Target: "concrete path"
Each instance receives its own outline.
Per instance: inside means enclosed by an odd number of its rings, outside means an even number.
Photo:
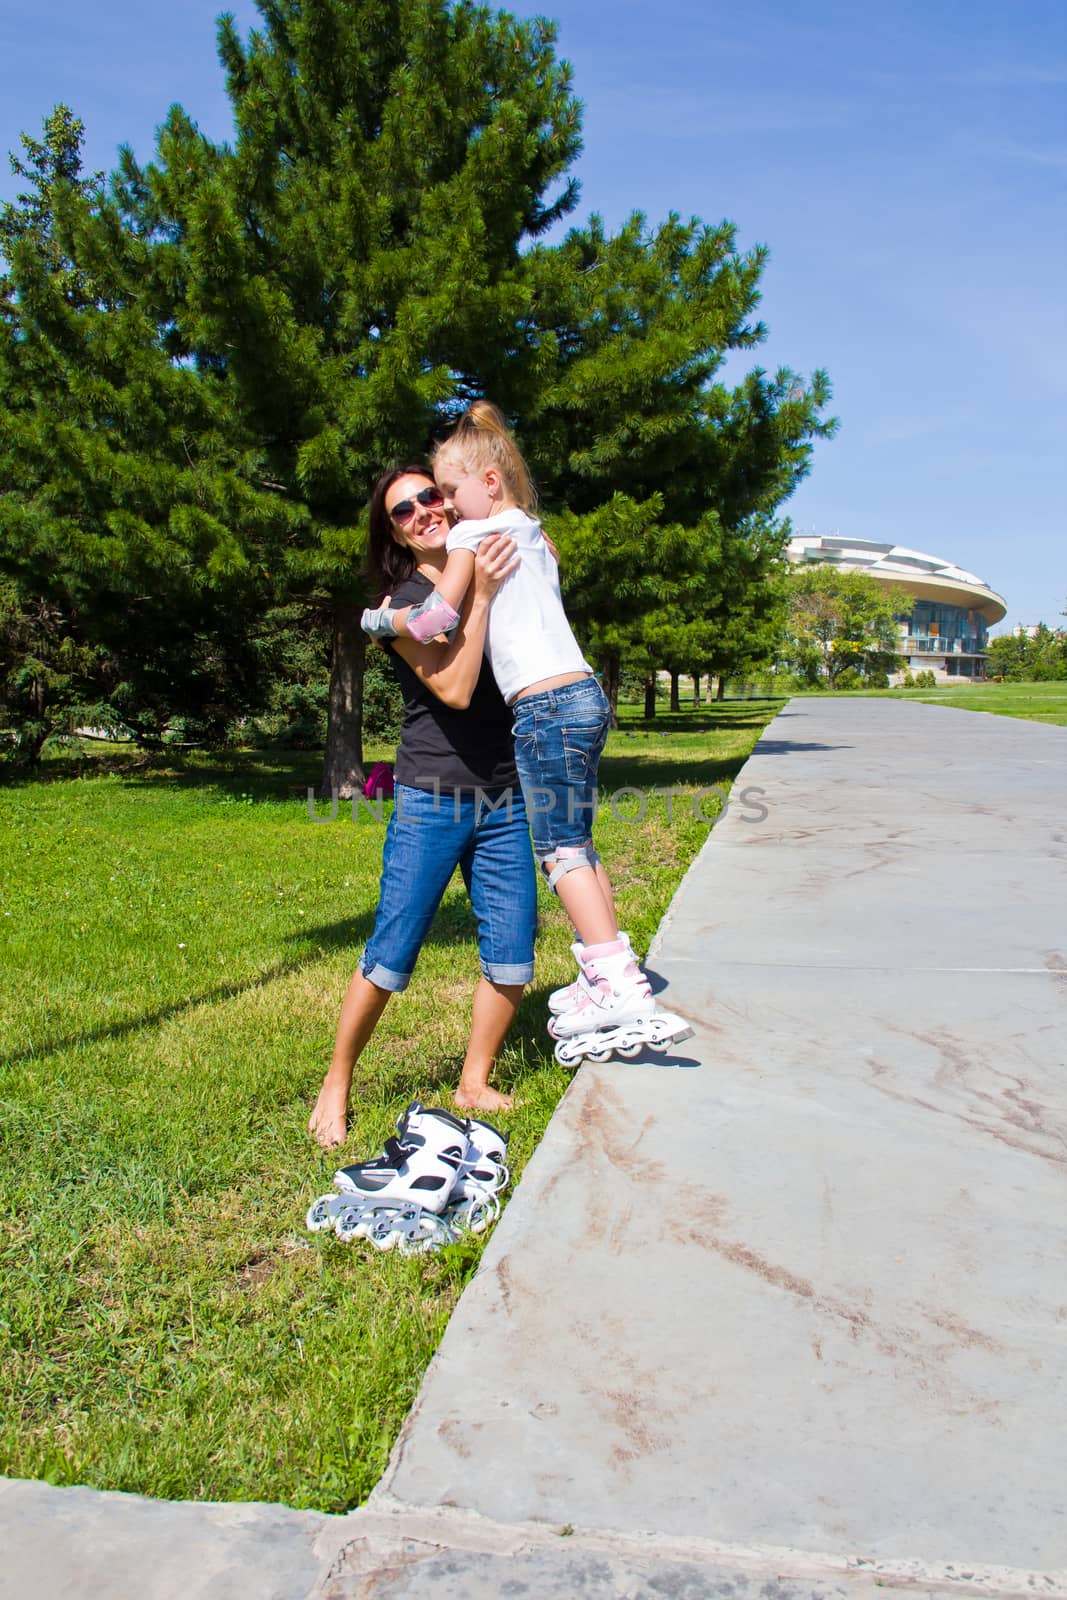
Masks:
[[[733,801],[677,895],[649,963],[669,983],[663,1001],[692,1018],[696,1034],[674,1058],[582,1069],[551,1123],[453,1318],[382,1482],[365,1509],[339,1520],[271,1508],[178,1506],[14,1483],[0,1487],[5,1539],[0,1595],[429,1597],[564,1596],[811,1600],[905,1589],[922,1594],[1067,1595],[1067,731],[921,705],[845,699],[793,702],[770,726],[735,787]],[[51,1529],[41,1588],[25,1587],[27,1552]]]

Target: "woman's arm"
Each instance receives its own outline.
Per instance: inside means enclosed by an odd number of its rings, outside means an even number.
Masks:
[[[492,535],[484,539],[474,559],[474,578],[467,591],[459,624],[447,644],[421,644],[400,635],[393,642],[393,647],[427,687],[444,703],[455,709],[465,709],[469,704],[480,675],[490,603],[501,583],[517,567],[519,559],[513,539],[505,535]]]

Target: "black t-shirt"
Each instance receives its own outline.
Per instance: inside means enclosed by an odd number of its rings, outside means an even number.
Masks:
[[[433,791],[436,782],[443,794],[474,788],[489,790],[518,786],[512,735],[513,718],[498,689],[487,661],[483,657],[480,675],[468,709],[452,709],[434,695],[387,641],[386,646],[398,679],[405,707],[395,770],[396,781],[411,787]],[[396,607],[421,601],[431,592],[432,582],[416,571],[411,577],[393,587],[391,603]]]

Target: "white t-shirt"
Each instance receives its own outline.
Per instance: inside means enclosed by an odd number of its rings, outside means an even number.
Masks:
[[[448,533],[446,549],[464,548],[475,552],[483,539],[491,533],[503,533],[514,539],[521,564],[497,589],[490,608],[485,650],[501,694],[509,702],[536,681],[570,672],[592,672],[570,628],[562,604],[557,565],[546,544],[539,522],[521,510],[512,509],[486,519],[460,521]]]

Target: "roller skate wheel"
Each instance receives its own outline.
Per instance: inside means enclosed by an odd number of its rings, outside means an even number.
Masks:
[[[667,1029],[662,1037],[651,1041],[652,1048],[660,1053],[664,1053],[692,1036],[694,1030],[676,1018],[669,1018],[667,1022]]]
[[[316,1232],[332,1229],[335,1224],[336,1203],[338,1198],[336,1195],[324,1195],[315,1200],[306,1215],[306,1225],[309,1231]]]
[[[431,1234],[424,1237],[410,1237],[406,1235],[398,1236],[396,1244],[397,1251],[401,1256],[408,1257],[423,1255],[436,1250],[446,1243],[454,1242],[451,1236],[446,1238]]]
[[[640,1055],[644,1046],[644,1041],[636,1041],[631,1043],[617,1045],[615,1051],[616,1055],[626,1059],[634,1059]]]
[[[383,1251],[395,1249],[404,1256],[426,1253],[454,1240],[452,1232],[441,1218],[413,1204],[405,1207],[381,1208],[381,1213],[371,1223],[366,1235],[373,1247]]]
[[[334,1225],[335,1234],[341,1242],[349,1243],[365,1235],[369,1226],[363,1206],[349,1206],[342,1209],[337,1215]]]
[[[483,1199],[462,1202],[454,1212],[450,1208],[445,1217],[446,1224],[457,1236],[469,1233],[480,1234],[493,1222],[501,1209],[494,1196]]]
[[[398,1206],[363,1199],[350,1202],[338,1215],[335,1232],[345,1243],[360,1238],[370,1239],[373,1243],[375,1234],[391,1226],[398,1212]],[[377,1248],[392,1248],[381,1245]]]
[[[433,1251],[444,1245],[455,1242],[456,1234],[441,1218],[424,1215],[415,1226],[405,1228],[397,1237],[397,1247],[400,1254],[405,1256],[420,1255]]]

